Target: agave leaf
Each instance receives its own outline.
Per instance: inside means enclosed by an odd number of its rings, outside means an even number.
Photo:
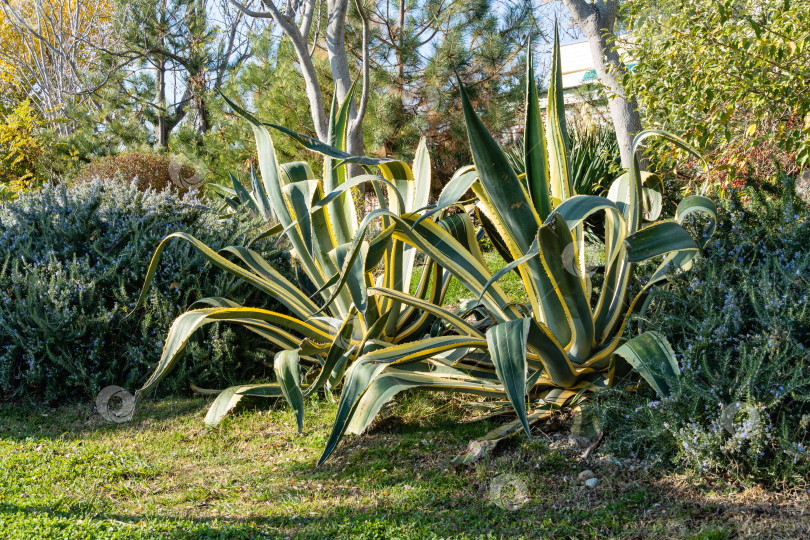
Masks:
[[[531,321],[527,343],[534,358],[527,358],[528,365],[534,369],[542,366],[542,375],[546,375],[554,385],[564,388],[575,386],[577,379],[577,373],[564,348],[545,325],[527,317]]]
[[[376,340],[383,334],[388,319],[390,315],[390,312],[386,311],[369,327],[358,347],[358,351],[362,354],[365,353],[366,346],[368,342]]]
[[[241,203],[246,205],[251,212],[255,214],[262,215],[259,208],[250,193],[233,174],[229,173],[230,178],[236,195]]]
[[[662,180],[657,174],[645,172],[642,175],[642,195],[644,212],[643,216],[646,221],[655,221],[660,217],[663,205],[663,192],[664,188]]]
[[[367,353],[362,356],[363,361],[394,366],[400,366],[429,359],[447,352],[465,349],[487,349],[487,340],[469,336],[455,336],[451,335],[423,339],[418,341],[395,345],[387,347]]]
[[[427,211],[415,222],[414,226],[423,220],[457,203],[460,198],[468,191],[474,182],[478,179],[478,175],[473,166],[462,169],[456,173],[450,181],[444,186],[435,206]],[[460,174],[458,173],[462,170],[467,171]]]
[[[199,300],[191,304],[188,311],[205,308],[213,307],[226,308],[224,307],[235,308],[242,307],[240,304],[224,297],[207,297]]]
[[[437,322],[443,320],[439,313],[450,313],[439,307],[443,302],[450,283],[450,274],[446,273],[435,261],[427,261],[425,265],[414,295],[403,294],[400,298],[406,300],[402,303],[406,306],[401,313],[397,326],[396,335],[392,341],[396,343],[408,341],[414,338],[423,336],[429,332]],[[420,305],[427,309],[421,309]]]
[[[256,283],[246,279],[256,286],[274,297],[299,318],[306,319],[310,318],[319,308],[306,294],[283,276],[257,253],[250,249],[239,246],[230,246],[223,249],[220,253],[227,253],[235,256],[245,264],[256,279]],[[225,267],[208,258],[215,264],[245,279],[244,275],[232,271],[229,267]],[[240,268],[223,258],[221,259],[236,268]],[[207,252],[203,252],[204,257],[209,254]]]
[[[477,205],[475,209],[476,215],[482,229],[493,245],[498,253],[507,263],[515,260],[508,248],[504,240],[501,236],[491,218],[487,214],[486,210],[481,205]]]
[[[686,217],[694,213],[708,214],[709,223],[697,245],[702,249],[716,229],[716,207],[712,201],[702,196],[691,196],[683,199],[676,210],[675,217],[677,223],[682,224]],[[649,289],[652,285],[666,280],[668,275],[690,269],[698,253],[695,249],[669,252],[650,278],[645,289]]]
[[[281,329],[265,323],[261,321],[248,318],[242,318],[238,322],[249,330],[262,337],[278,347],[285,348],[294,347],[296,342],[299,340],[299,336],[291,334]],[[189,311],[213,307],[218,308],[242,308],[241,305],[225,298],[216,297],[202,299],[194,303],[189,307]],[[312,341],[313,345],[317,345]]]
[[[357,350],[356,346],[353,346],[337,359],[338,360],[329,376],[324,389],[330,394],[338,385],[342,381],[351,357]]]
[[[605,267],[607,275],[618,260],[623,247],[627,229],[626,224],[619,209],[615,203],[603,197],[595,196],[577,195],[566,200],[554,210],[561,215],[571,230],[580,225],[590,216],[600,211],[605,211]],[[603,286],[602,295],[609,289]]]
[[[334,129],[335,140],[329,142],[337,148],[345,151],[348,147],[348,131],[351,109],[357,82],[356,80],[351,86],[340,106],[335,119],[335,131]]]
[[[491,285],[499,280],[503,276],[517,268],[518,266],[539,255],[539,247],[538,240],[537,237],[531,246],[524,256],[505,265],[495,273],[478,293],[476,303],[480,304],[483,296]]]
[[[401,161],[392,161],[378,165],[378,166],[384,178],[388,180],[391,185],[395,186],[393,190],[401,195],[397,197],[392,193],[392,188],[388,188],[389,196],[389,208],[400,215],[412,211],[415,188],[415,184],[412,171],[408,165]],[[404,200],[404,203],[399,202]]]
[[[526,406],[527,387],[526,383],[527,375],[526,342],[528,337],[531,319],[523,318],[499,324],[491,327],[487,330],[486,335],[489,351],[499,379],[502,383],[505,391],[529,439],[531,439],[530,429],[527,417]]]
[[[670,383],[680,377],[680,370],[674,352],[666,339],[659,333],[650,331],[637,336],[627,342],[616,350],[615,354],[625,359],[632,367],[636,369],[653,388],[660,397],[669,397],[673,389]]]
[[[383,276],[383,286],[395,290],[410,290],[410,283],[404,284],[404,250],[405,244],[400,240],[393,237],[386,256],[387,262]],[[387,325],[385,329],[385,335],[391,337],[396,335],[396,328],[398,323],[401,310],[401,304],[396,300],[392,298],[383,298],[381,304],[381,309],[389,314]]]
[[[395,299],[404,304],[410,305],[449,322],[461,331],[467,333],[467,335],[482,338],[483,334],[459,317],[435,304],[404,293],[400,291],[378,287],[372,287],[368,289],[368,294],[375,295],[386,296]]]
[[[427,147],[426,139],[422,138],[417,149],[412,167],[413,175],[412,188],[409,193],[410,198],[406,200],[405,212],[413,212],[427,204],[430,196],[431,180],[431,168],[430,157]],[[410,293],[410,286],[413,275],[416,258],[416,249],[411,246],[406,245],[403,249],[402,276],[401,283],[403,292]],[[397,329],[393,328],[390,333],[395,334]],[[398,324],[399,316],[392,324]]]
[[[349,262],[347,255],[350,246],[348,243],[336,247],[329,255],[336,266],[341,269],[341,274],[346,276],[346,280],[340,280],[345,283],[349,291],[355,306],[361,313],[365,315],[368,305],[365,278],[365,259],[368,252],[368,243],[364,241],[360,243],[359,255]]]
[[[331,207],[339,197],[343,195],[350,189],[360,184],[371,182],[374,186],[378,182],[383,183],[393,188],[394,184],[385,178],[375,175],[363,174],[355,177],[342,183],[322,198],[317,197],[318,189],[313,194],[313,202],[308,210],[308,214],[315,215],[322,212],[324,207]],[[285,233],[291,228],[298,225],[298,220],[294,220],[285,228],[274,227],[271,232],[265,233],[252,241],[252,243],[260,239],[280,232]],[[403,199],[397,189],[389,190],[401,205],[404,205]],[[381,203],[381,208],[385,205]],[[332,228],[330,223],[330,233]]]
[[[552,208],[549,189],[550,185],[549,168],[542,120],[534,73],[531,41],[529,39],[527,65],[527,82],[525,102],[524,157],[526,179],[533,205],[542,222],[550,215]]]
[[[631,180],[628,201],[629,206],[628,229],[630,234],[634,234],[641,226],[641,221],[643,206],[640,200],[643,194],[642,188],[643,182],[639,164],[637,159],[633,159],[628,174]],[[639,146],[649,137],[659,137],[669,141],[697,157],[704,164],[704,168],[708,170],[708,165],[701,154],[681,138],[661,130],[649,129],[641,132],[636,135],[633,141],[631,149],[632,155],[635,156]]]
[[[332,220],[326,208],[317,204],[323,199],[322,185],[318,180],[312,185],[311,205],[307,210],[311,217],[311,225],[314,242],[314,256],[325,275],[334,274],[339,268],[334,265],[328,255],[336,246],[337,238],[334,229]],[[349,297],[344,293],[340,306],[340,315],[347,313]]]
[[[317,466],[322,465],[332,452],[344,434],[348,424],[348,418],[357,401],[376,375],[386,367],[386,365],[363,362],[357,360],[349,369],[346,375],[337,410],[333,427],[322,454],[318,461]]]
[[[276,298],[292,312],[301,318],[305,319],[314,314],[319,308],[299,290],[264,261],[256,253],[244,248],[232,246],[222,251],[235,253],[256,272],[249,271],[233,263],[212,250],[202,242],[192,236],[185,233],[172,233],[164,238],[156,249],[149,266],[140,295],[134,309],[142,306],[148,295],[149,288],[156,272],[160,257],[168,242],[174,238],[179,238],[188,242],[207,260],[216,266],[244,280],[252,285]]]
[[[515,257],[523,255],[532,243],[540,223],[539,219],[532,207],[529,197],[500,148],[474,110],[463,84],[459,80],[461,99],[472,153],[481,186],[492,203],[492,210],[503,227],[506,242]]]
[[[265,126],[254,117],[225,96],[224,94],[220,93],[229,106],[250,123],[254,134],[260,171],[265,190],[274,212],[279,221],[284,227],[287,227],[294,221],[286,205],[281,188],[282,184],[281,174],[276,157],[273,143],[269,133]],[[325,277],[307,250],[303,238],[292,228],[288,233],[288,237],[308,275],[318,287],[322,285]]]
[[[353,308],[347,316],[337,333],[330,347],[326,359],[316,380],[307,390],[304,395],[305,397],[319,389],[328,382],[343,358],[348,359],[347,353],[350,349],[352,344],[352,335],[354,330],[356,318],[356,312]]]
[[[171,371],[179,360],[190,336],[202,326],[215,322],[229,322],[243,324],[253,329],[259,328],[269,335],[273,336],[281,346],[294,346],[300,339],[288,332],[292,331],[316,341],[332,341],[332,336],[329,332],[322,330],[322,323],[306,322],[291,316],[263,309],[241,308],[214,308],[200,309],[183,313],[173,322],[168,334],[158,366],[141,389],[136,392],[136,396],[152,388]]]
[[[286,400],[296,413],[296,419],[299,435],[303,429],[304,405],[304,401],[301,386],[298,350],[285,350],[277,353],[274,358],[274,369],[278,383]]]
[[[710,222],[702,237],[698,243],[702,249],[706,244],[716,229],[717,213],[716,205],[710,199],[697,195],[686,197],[679,203],[675,213],[675,220],[682,225],[686,218],[690,215],[696,213],[702,213],[708,215]]]
[[[367,182],[381,182],[386,184],[393,189],[393,194],[401,206],[405,204],[401,194],[394,184],[389,180],[379,176],[366,174],[359,175],[343,183],[335,188],[320,201],[313,206],[313,211],[316,209],[326,205],[334,200],[349,189],[357,185]]]
[[[394,235],[400,237],[404,241],[417,247],[448,271],[470,290],[480,290],[492,276],[487,269],[475,256],[471,257],[468,250],[456,239],[439,225],[429,220],[425,220],[410,231],[410,222],[394,218],[401,226],[396,229]],[[509,306],[510,300],[496,282],[486,292],[482,299],[483,303],[497,319],[502,321],[519,316],[519,312],[514,308]]]
[[[209,183],[205,186],[211,189],[223,198],[227,199],[236,197],[236,192],[232,189],[220,184],[213,183]]]
[[[398,225],[393,234],[394,239],[401,240],[420,249],[450,271],[466,286],[472,290],[484,285],[491,276],[485,266],[473,258],[467,256],[468,250],[440,226],[428,219],[412,230],[410,225],[419,217],[412,213],[406,220],[385,209],[378,209],[369,213],[360,225],[359,231],[349,252],[345,265],[352,264],[359,254],[359,247],[366,229],[373,220],[386,216]],[[500,313],[506,318],[505,312],[517,313],[513,308],[503,307],[510,302],[504,293],[495,283],[487,292],[483,300],[493,312]],[[342,287],[348,277],[344,270],[338,288]]]
[[[250,165],[250,176],[252,188],[252,198],[258,208],[260,215],[266,219],[270,219],[273,215],[272,206],[268,198],[262,183],[252,164]]]
[[[312,221],[310,213],[310,209],[312,205],[312,200],[319,183],[317,180],[305,180],[284,185],[282,191],[292,210],[292,218],[296,222],[300,236],[302,237],[308,253],[314,258]]]
[[[485,263],[478,239],[477,239],[474,226],[470,217],[466,212],[460,212],[448,216],[435,222],[440,226],[451,234],[453,238],[457,240],[477,262],[485,266]]]
[[[643,218],[648,221],[655,221],[660,217],[663,200],[663,184],[659,176],[647,171],[640,171],[641,183],[641,200],[643,204]],[[614,202],[621,212],[628,223],[631,218],[630,213],[630,207],[631,189],[633,185],[631,181],[631,173],[628,171],[619,176],[611,185],[607,194],[607,198]]]
[[[451,376],[446,374],[441,375],[426,372],[432,368],[425,364],[424,373],[393,369],[387,370],[374,379],[358,400],[350,415],[350,419],[347,424],[346,433],[351,434],[360,434],[370,425],[383,406],[397,393],[414,388],[436,391],[447,391],[460,392],[487,397],[500,397],[504,395],[501,387],[490,383],[485,383],[470,377]]]
[[[246,247],[250,248],[254,244],[259,241],[276,235],[283,231],[284,227],[279,223],[278,223],[249,241]]]
[[[278,164],[283,182],[283,186],[294,183],[317,179],[309,163],[302,161],[297,161]]]
[[[548,91],[548,103],[546,113],[546,138],[548,142],[549,169],[551,189],[551,196],[561,202],[574,195],[569,167],[569,157],[570,143],[567,130],[566,122],[562,80],[562,71],[558,31],[555,24],[554,41],[552,56],[551,78]]]
[[[628,246],[628,260],[635,263],[644,261],[653,257],[675,251],[692,250],[697,251],[699,247],[688,232],[681,227],[676,221],[662,221],[649,226],[627,237],[626,241]]]
[[[427,147],[426,139],[423,136],[420,140],[414,159],[412,170],[413,170],[414,184],[413,199],[405,210],[409,212],[413,212],[427,204],[430,196],[431,178],[431,167],[430,156]]]
[[[397,160],[390,158],[378,158],[363,156],[354,156],[347,152],[336,147],[309,136],[298,133],[282,126],[271,123],[263,123],[262,125],[281,132],[295,140],[307,149],[333,159],[341,160],[341,163],[350,163],[367,166],[375,166]],[[333,189],[338,185],[330,186],[326,190]]]
[[[349,146],[348,133],[351,109],[356,85],[356,80],[350,88],[341,104],[334,121],[334,127],[330,122],[329,143],[341,151],[347,151]],[[352,233],[357,230],[358,220],[352,196],[348,193],[340,196],[339,202],[335,205],[343,215],[339,221],[342,228],[344,222],[348,224],[345,233],[341,235],[340,243],[350,242]],[[335,188],[349,180],[349,169],[341,162],[330,171],[332,182],[336,182]],[[331,160],[325,156],[324,171],[331,164]]]
[[[395,229],[395,225],[391,225],[382,231],[370,242],[364,266],[365,272],[371,272],[379,263],[383,258],[391,242],[392,242],[391,237]]]
[[[347,429],[348,424],[360,398],[375,378],[390,366],[402,366],[438,356],[442,353],[449,354],[468,348],[486,348],[485,340],[456,336],[443,337],[426,339],[419,342],[397,345],[369,352],[357,359],[349,368],[345,380],[332,430],[323,453],[318,462],[318,467],[329,457]]]
[[[474,184],[473,189],[479,197],[486,213],[503,239],[514,260],[526,254],[535,238],[540,221],[527,193],[498,145],[475,112],[463,86],[459,80],[461,99],[473,157],[479,176],[479,184]],[[566,321],[565,309],[555,295],[546,293],[553,287],[540,261],[530,259],[519,269],[534,311],[563,342],[567,343],[571,340],[570,328]]]
[[[585,360],[595,344],[595,329],[589,302],[579,274],[578,255],[574,239],[564,218],[558,213],[554,213],[539,231],[540,258],[545,269],[551,279],[553,288],[544,292],[548,294],[556,294],[565,311],[565,320],[569,326],[571,339],[566,347],[571,357],[579,361]],[[563,342],[552,327],[555,336]]]
[[[205,424],[209,427],[213,427],[219,424],[223,417],[233,410],[245,395],[261,395],[265,397],[280,397],[282,394],[280,387],[276,385],[262,384],[264,385],[249,385],[233,386],[222,391],[217,397],[209,408],[205,417]],[[249,394],[248,392],[252,390],[259,390],[261,387],[263,394]]]

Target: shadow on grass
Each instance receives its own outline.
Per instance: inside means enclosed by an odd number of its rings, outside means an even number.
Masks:
[[[23,440],[31,438],[69,440],[81,439],[92,433],[111,433],[155,427],[156,423],[171,423],[182,417],[187,417],[191,421],[196,421],[202,426],[202,420],[208,405],[214,399],[195,397],[191,398],[166,399],[159,401],[146,400],[140,404],[132,420],[128,422],[118,424],[106,420],[97,413],[93,403],[72,405],[59,408],[45,408],[28,405],[12,405],[8,404],[0,406],[0,439],[15,440]]]
[[[129,537],[214,538],[292,537],[299,538],[430,538],[460,536],[465,538],[488,537],[536,537],[597,538],[600,530],[618,532],[629,519],[613,520],[614,527],[605,524],[609,511],[603,507],[587,512],[537,507],[533,505],[514,511],[505,510],[484,501],[458,501],[445,500],[419,510],[411,508],[405,510],[380,506],[359,508],[350,504],[336,505],[318,515],[253,516],[245,518],[221,517],[177,517],[150,513],[139,515],[74,511],[55,511],[43,506],[20,506],[0,503],[0,526],[4,521],[12,526],[10,538],[22,537],[26,532],[35,531],[50,537],[58,537],[61,529],[75,536],[99,534]]]

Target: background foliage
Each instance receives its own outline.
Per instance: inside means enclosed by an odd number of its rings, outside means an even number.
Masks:
[[[27,101],[21,101],[12,109],[0,112],[0,196],[7,198],[11,197],[19,191],[30,187],[39,185],[43,178],[41,158],[47,144],[40,135],[40,123],[36,114]]]
[[[176,244],[168,248],[145,309],[132,313],[152,251],[164,235],[179,230],[190,232],[219,247],[243,240],[254,224],[244,221],[220,223],[215,213],[192,198],[180,199],[173,192],[140,191],[135,183],[128,184],[107,180],[98,180],[71,187],[50,185],[33,194],[26,194],[0,208],[0,252],[4,254],[0,275],[0,389],[5,398],[55,402],[91,399],[108,383],[131,387],[139,383],[158,357],[171,321],[206,291],[216,290],[248,303],[255,302],[266,308],[269,302],[227,274],[209,266],[184,245]],[[262,361],[268,352],[255,346],[258,341],[233,329],[213,328],[204,345],[192,344],[193,362],[186,360],[179,376],[163,390],[176,391],[194,382],[202,386],[218,386],[265,376]],[[282,273],[289,270],[286,256],[280,251],[258,248]]]
[[[803,0],[712,1],[708,0],[630,0],[622,3],[631,39],[622,42],[633,58],[641,60],[625,77],[625,84],[639,99],[648,123],[683,135],[686,140],[711,156],[721,181],[738,186],[745,183],[746,178],[768,176],[779,166],[790,174],[807,165],[810,155],[810,97],[807,92],[810,61],[810,24],[806,15],[810,9],[810,2]]]

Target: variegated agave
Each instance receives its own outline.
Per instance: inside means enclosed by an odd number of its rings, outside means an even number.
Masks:
[[[280,350],[273,361],[278,383],[232,387],[219,393],[205,420],[210,425],[215,424],[245,396],[285,397],[297,413],[298,429],[302,428],[305,398],[318,390],[330,391],[341,385],[346,370],[360,357],[377,351],[377,356],[404,354],[413,348],[408,344],[432,332],[451,333],[434,326],[451,277],[434,261],[417,262],[416,250],[395,236],[392,217],[417,216],[414,212],[426,206],[430,183],[430,161],[424,141],[420,144],[412,167],[402,161],[349,156],[344,149],[351,92],[340,109],[333,102],[329,145],[276,126],[262,124],[229,100],[230,105],[252,123],[257,143],[261,178],[252,173],[252,193],[237,193],[241,202],[269,220],[270,208],[280,223],[252,241],[279,234],[285,235],[291,247],[301,282],[310,287],[292,284],[248,246],[230,246],[216,252],[185,232],[168,235],[159,245],[149,267],[139,305],[143,302],[166,244],[178,238],[189,243],[211,263],[238,276],[282,302],[289,314],[241,306],[223,297],[203,298],[175,320],[169,332],[158,367],[135,397],[154,387],[177,364],[191,335],[203,325],[215,322],[237,323],[263,337]],[[284,131],[312,150],[324,154],[324,177],[318,180],[306,162],[277,164],[268,126]],[[476,253],[478,248],[471,219],[462,213],[431,221],[431,230]],[[373,186],[381,207],[359,225],[349,189],[366,181]],[[466,340],[455,335],[440,349],[427,349],[421,344],[416,347],[424,358],[443,354],[449,364],[463,354],[454,346]],[[384,210],[383,230],[368,243],[362,231]],[[348,179],[348,164],[357,163],[370,172],[376,168],[380,175],[366,174]],[[419,277],[413,295],[410,287],[415,271]],[[451,318],[467,327],[459,317]]]
[[[284,349],[274,357],[278,384],[231,388],[219,395],[206,417],[214,423],[243,395],[285,396],[302,423],[305,396],[321,388],[342,386],[335,423],[319,464],[329,456],[344,433],[361,433],[394,394],[412,388],[459,392],[509,400],[519,419],[486,437],[492,440],[522,427],[528,435],[530,423],[585,392],[610,387],[616,374],[635,366],[659,393],[667,393],[669,376],[680,372],[671,349],[660,334],[649,332],[625,339],[626,322],[653,285],[663,283],[671,272],[687,269],[701,248],[681,225],[688,215],[698,212],[708,215],[712,234],[715,208],[711,200],[695,195],[682,200],[673,220],[655,222],[661,211],[660,180],[639,170],[638,161],[613,184],[608,197],[576,195],[571,186],[558,44],[555,40],[545,135],[530,57],[527,72],[525,143],[526,176],[519,178],[471,106],[461,81],[461,98],[475,165],[460,170],[444,189],[435,205],[426,206],[430,162],[423,142],[418,150],[413,171],[402,162],[350,156],[343,151],[348,100],[333,118],[331,146],[256,119],[232,104],[255,128],[263,186],[304,272],[318,289],[315,300],[277,274],[248,248],[228,247],[219,255],[191,238],[180,234],[214,263],[242,277],[281,300],[291,310],[291,316],[235,306],[222,299],[207,299],[207,306],[184,313],[172,326],[159,367],[141,391],[154,386],[173,365],[191,333],[206,322],[229,321],[242,324]],[[317,181],[305,165],[278,166],[267,127],[282,131],[325,157],[324,178]],[[604,284],[593,292],[583,261],[583,220],[601,212],[605,216]],[[486,267],[469,218],[457,202],[470,187],[478,197],[475,209],[483,229],[509,264],[493,276]],[[346,193],[349,187],[371,181],[382,205],[357,223]],[[479,300],[468,312],[451,312],[441,306],[449,274],[456,277]],[[528,305],[514,304],[498,285],[498,278],[510,270],[518,271],[529,295]],[[636,264],[661,255],[663,261],[635,295],[629,293]],[[415,295],[408,288],[417,250],[425,254],[425,268]],[[381,176],[346,177],[347,162],[381,170]],[[690,151],[682,140],[659,131],[644,131],[635,139],[634,150],[646,137],[661,136]],[[380,263],[384,271],[375,284],[371,271]],[[381,225],[382,232],[367,238],[371,223]],[[154,272],[162,245],[153,259],[147,283]]]

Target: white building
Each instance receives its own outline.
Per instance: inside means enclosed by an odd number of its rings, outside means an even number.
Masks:
[[[566,107],[575,107],[580,108],[587,104],[601,108],[606,107],[606,101],[604,96],[599,90],[599,80],[594,65],[589,43],[585,40],[560,46],[560,56],[562,73],[563,96]],[[541,99],[541,107],[546,108],[545,94]],[[619,54],[624,57],[624,51],[619,47]],[[636,63],[630,63],[627,68],[632,68]]]

